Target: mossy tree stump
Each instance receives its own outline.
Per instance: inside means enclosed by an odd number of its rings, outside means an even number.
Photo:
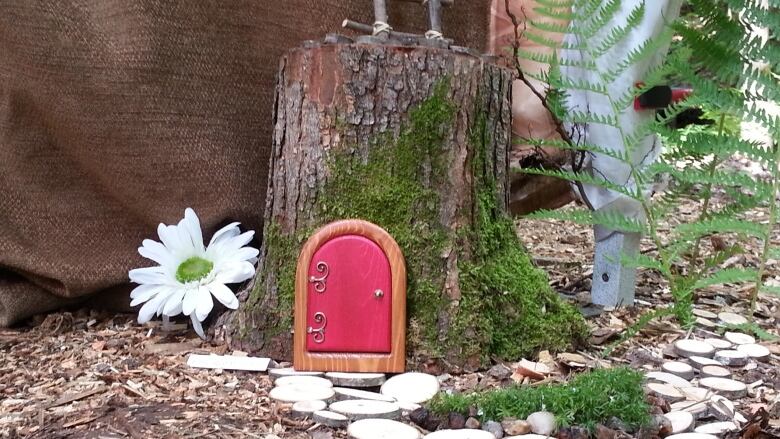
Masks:
[[[408,355],[415,361],[440,360],[445,367],[477,368],[492,357],[513,359],[539,348],[564,349],[581,336],[584,325],[578,313],[566,305],[549,289],[545,274],[533,267],[515,234],[512,221],[507,217],[512,73],[476,57],[438,49],[349,44],[292,50],[281,62],[276,88],[275,125],[261,257],[254,285],[244,295],[241,309],[222,320],[231,344],[278,359],[292,357],[291,325],[296,260],[303,243],[315,229],[336,219],[359,218],[376,223],[392,234],[405,254],[408,272]]]

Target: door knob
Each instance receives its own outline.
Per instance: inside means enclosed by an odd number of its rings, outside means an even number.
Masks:
[[[381,298],[384,296],[384,292],[380,289],[376,289],[374,292],[375,297],[377,298]]]

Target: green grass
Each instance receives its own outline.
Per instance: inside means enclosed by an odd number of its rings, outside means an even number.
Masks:
[[[568,383],[534,387],[526,386],[467,394],[451,395],[440,394],[430,404],[431,410],[437,413],[468,412],[470,407],[476,407],[482,419],[500,421],[509,417],[524,419],[533,412],[544,410],[554,413],[559,426],[573,425],[586,427],[591,431],[597,424],[606,422],[613,417],[619,419],[631,428],[637,428],[650,422],[649,407],[641,386],[642,375],[638,372],[625,367],[610,369],[600,369],[578,375]]]

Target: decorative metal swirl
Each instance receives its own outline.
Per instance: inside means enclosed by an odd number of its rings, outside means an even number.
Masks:
[[[318,293],[324,293],[326,289],[326,281],[329,274],[329,268],[326,262],[322,261],[317,263],[316,268],[317,272],[323,275],[319,277],[314,276],[310,276],[309,282],[314,284],[314,290]]]
[[[314,321],[322,326],[318,328],[314,328],[310,326],[306,329],[308,334],[313,334],[313,339],[315,343],[320,343],[324,342],[325,338],[325,328],[327,324],[327,320],[325,314],[321,312],[317,312],[314,316]]]

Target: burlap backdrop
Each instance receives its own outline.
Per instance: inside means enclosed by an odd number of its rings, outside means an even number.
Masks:
[[[272,94],[278,59],[284,50],[338,29],[344,17],[371,23],[371,0],[177,0],[0,0],[0,325],[8,325],[34,314],[93,297],[119,297],[114,303],[128,305],[128,269],[150,264],[135,252],[142,239],[153,237],[158,222],[177,222],[187,205],[197,209],[207,236],[218,226],[234,219],[257,231],[261,231],[271,130]],[[461,44],[483,49],[486,41],[489,0],[456,0],[456,6],[445,11],[445,31]],[[393,25],[400,30],[424,31],[425,10],[419,5],[389,1]]]

